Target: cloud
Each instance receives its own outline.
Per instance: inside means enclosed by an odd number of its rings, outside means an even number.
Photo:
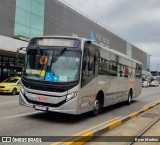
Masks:
[[[157,43],[152,42],[154,43],[147,43],[143,42],[145,43],[141,42],[143,43],[137,43],[137,45],[142,47],[146,49],[145,50],[149,53],[147,54],[151,55],[150,58],[151,58],[151,62],[150,67],[151,65],[151,70],[157,70],[157,65],[159,65],[160,66],[160,44],[156,42]],[[160,72],[160,67],[159,69]]]
[[[160,52],[160,1],[158,0],[118,0],[120,1],[114,0],[88,0],[84,1],[76,0],[64,0],[74,6],[78,9],[90,16],[91,18],[95,19],[99,22],[103,23],[105,25],[112,31],[119,34],[121,36],[122,36],[127,40],[134,44],[148,53],[152,55],[151,58],[151,69],[153,70],[157,70],[157,64],[160,64],[160,56],[159,58]]]

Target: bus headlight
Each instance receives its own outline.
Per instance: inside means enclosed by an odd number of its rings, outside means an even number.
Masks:
[[[75,93],[68,94],[66,98],[66,101],[68,101],[76,97],[77,96],[77,92],[73,92]]]

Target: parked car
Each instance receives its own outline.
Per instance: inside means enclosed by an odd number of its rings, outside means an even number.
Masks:
[[[142,87],[146,87],[146,88],[150,86],[149,81],[145,80],[143,81],[142,82]]]
[[[155,87],[159,86],[159,84],[157,80],[151,80],[150,82],[150,86],[154,86]]]
[[[20,79],[22,78],[18,77],[12,77],[7,79],[1,83],[0,84],[0,92],[3,93],[13,93],[11,94],[16,95],[20,90]]]

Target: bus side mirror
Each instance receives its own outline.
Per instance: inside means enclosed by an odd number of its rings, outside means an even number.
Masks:
[[[16,57],[15,64],[16,65],[20,64],[19,63],[19,57],[20,49],[22,51],[26,51],[26,47],[21,47],[17,49]]]

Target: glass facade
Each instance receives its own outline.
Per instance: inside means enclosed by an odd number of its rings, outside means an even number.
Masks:
[[[132,58],[132,46],[128,41],[127,43],[127,56],[131,58]]]
[[[26,38],[28,39],[35,36],[43,36],[44,24],[44,10],[45,0],[16,0],[16,8],[15,23],[14,32],[14,36],[21,39],[22,38]]]
[[[24,65],[24,58],[20,58],[19,60],[19,64],[15,66],[15,57],[1,56],[0,57],[0,82],[9,77],[11,77],[16,76],[21,74],[23,65]]]

